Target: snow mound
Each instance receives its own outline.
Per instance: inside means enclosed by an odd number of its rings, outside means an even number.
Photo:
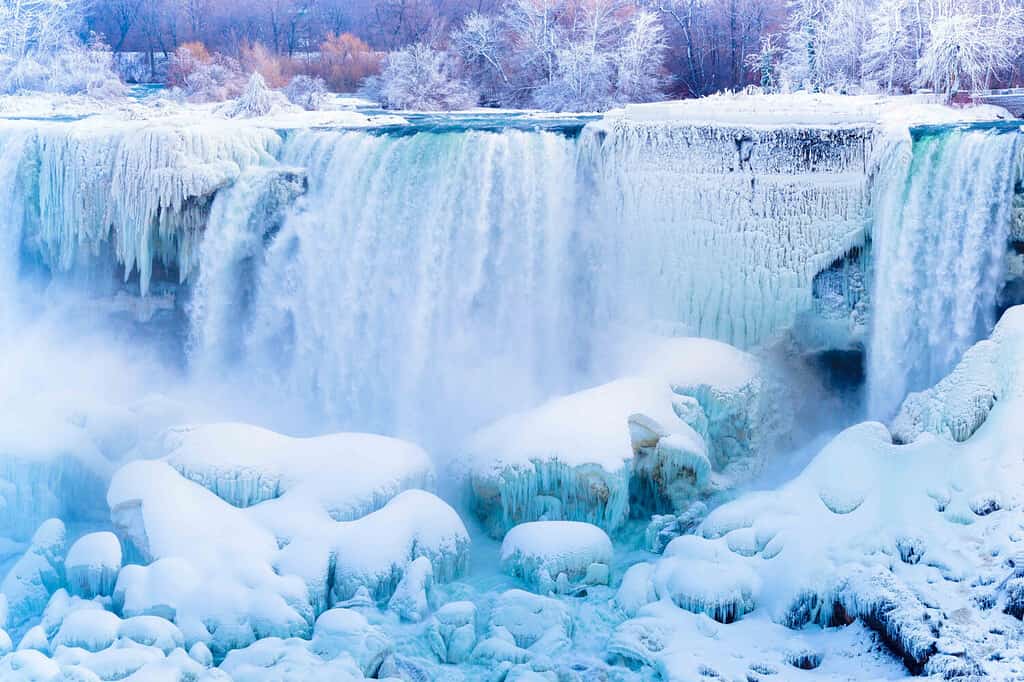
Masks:
[[[42,614],[48,603],[52,594],[60,588],[63,582],[63,573],[66,544],[66,528],[59,519],[49,519],[40,525],[32,538],[28,549],[12,566],[0,584],[0,591],[5,599],[2,625],[9,629],[16,629]]]
[[[572,645],[574,624],[572,612],[566,604],[556,599],[514,589],[502,593],[495,601],[490,612],[488,636],[477,644],[472,653],[472,659],[477,662],[486,663],[508,662],[514,664],[524,663],[536,657],[548,657],[569,651]]]
[[[97,532],[82,536],[70,547],[65,562],[65,569],[68,588],[71,594],[88,599],[97,596],[109,596],[113,591],[117,576],[122,564],[122,553],[120,544],[116,536],[109,532]]]
[[[984,422],[995,404],[1009,396],[1024,393],[1021,369],[1024,365],[1024,306],[1016,306],[1005,311],[990,338],[979,342],[968,350],[953,371],[932,388],[908,395],[893,423],[892,429],[894,437],[901,442],[912,442],[925,432],[937,434],[961,442],[971,437]]]
[[[337,601],[352,598],[360,587],[365,587],[375,599],[386,600],[393,594],[409,565],[421,557],[427,558],[432,566],[433,579],[439,582],[448,582],[464,574],[468,569],[470,539],[467,530],[456,512],[441,499],[425,491],[409,490],[398,495],[381,509],[354,522],[339,524],[334,539],[335,554],[333,598]]]
[[[672,392],[667,384],[646,378],[628,378],[552,400],[531,411],[507,417],[473,435],[467,448],[471,462],[472,488],[476,510],[487,523],[491,533],[499,536],[518,523],[541,520],[571,520],[587,522],[612,532],[624,522],[629,508],[629,483],[634,449],[630,426],[631,417],[641,412],[649,423],[664,424],[660,432],[681,432],[699,444],[699,437],[672,412]]]
[[[344,521],[356,519],[378,509],[401,491],[413,488],[431,490],[434,485],[434,471],[429,457],[423,449],[409,442],[372,434],[342,433],[309,438],[293,438],[251,425],[236,422],[170,429],[164,436],[160,448],[168,463],[185,477],[203,486],[236,507],[246,507],[287,495],[320,501],[334,520]]]
[[[501,547],[501,565],[504,572],[524,580],[531,590],[548,594],[572,582],[608,584],[613,555],[612,542],[603,530],[591,524],[567,521],[545,521],[521,524],[513,528],[506,534]]]
[[[344,653],[335,658],[327,660],[310,651],[309,641],[298,639],[267,638],[254,643],[245,648],[232,651],[228,654],[220,668],[235,682],[264,682],[268,680],[283,682],[354,682],[365,679],[358,666],[352,658]]]
[[[369,623],[363,615],[351,609],[333,608],[320,615],[315,624],[310,650],[326,660],[331,660],[343,654],[351,655],[364,675],[374,676],[384,661],[393,651],[393,644],[382,629]]]
[[[638,337],[630,346],[630,358],[621,364],[632,374],[610,383],[553,399],[532,410],[506,417],[475,433],[466,445],[474,507],[491,534],[499,537],[518,523],[543,520],[570,520],[594,524],[611,533],[622,525],[632,505],[642,511],[658,513],[684,510],[692,501],[719,494],[751,478],[760,470],[767,452],[786,437],[792,426],[792,412],[784,407],[782,385],[751,355],[723,343],[705,339]]]

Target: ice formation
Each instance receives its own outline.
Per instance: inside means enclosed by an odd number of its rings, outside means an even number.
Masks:
[[[241,103],[227,109],[136,105],[72,120],[0,120],[0,499],[0,679],[210,682],[285,680],[616,680],[899,678],[908,674],[1014,679],[1024,674],[1024,566],[1021,525],[1024,308],[1012,308],[1021,280],[1021,136],[1017,123],[948,126],[953,119],[997,113],[834,96],[732,98],[628,108],[597,121],[530,114],[370,117],[351,112],[278,112],[256,83]],[[865,355],[873,414],[892,423],[860,423],[803,444],[811,367],[833,363],[832,352],[856,366]],[[789,479],[776,489],[758,477],[765,466],[800,445]]]
[[[412,443],[373,434],[342,433],[310,438],[292,438],[248,424],[224,423],[170,429],[164,433],[156,450],[183,476],[201,485],[235,507],[248,507],[280,498],[317,502],[322,504],[332,518],[339,521],[355,520],[378,509],[401,491],[415,488],[429,490],[434,488],[434,467],[426,451]]]
[[[718,494],[756,475],[768,450],[786,434],[793,415],[777,402],[784,393],[772,376],[753,356],[720,342],[696,338],[654,339],[634,339],[635,358],[621,364],[635,375],[552,400],[532,410],[505,418],[475,433],[465,445],[475,508],[492,534],[499,536],[517,523],[541,520],[584,521],[613,532],[627,520],[631,503],[636,511],[674,511],[704,497]]]
[[[504,571],[520,578],[535,591],[545,594],[555,591],[564,592],[570,583],[605,584],[609,583],[613,552],[612,544],[606,533],[596,526],[573,521],[542,521],[517,525],[506,534],[501,547],[501,563]]]

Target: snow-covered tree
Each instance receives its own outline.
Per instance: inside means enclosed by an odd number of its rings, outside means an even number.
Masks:
[[[456,77],[450,54],[420,43],[405,48],[389,53],[380,76],[368,79],[368,92],[375,95],[389,108],[439,111],[472,107],[478,102],[478,95]]]
[[[772,34],[768,34],[761,39],[759,52],[748,54],[745,60],[746,67],[759,75],[759,84],[764,92],[774,92],[778,86],[778,79],[776,73],[776,62],[781,51],[778,47]]]
[[[658,18],[652,11],[639,11],[632,19],[630,30],[616,51],[615,60],[617,72],[616,81],[617,99],[623,102],[639,102],[660,100],[664,97],[663,90],[667,80],[664,74],[664,60],[668,46],[665,31]]]
[[[910,89],[916,74],[918,22],[920,15],[915,11],[915,0],[881,0],[871,15],[871,35],[863,47],[864,76],[874,80],[883,91],[888,92]]]
[[[77,33],[85,7],[84,0],[0,0],[0,93],[29,90],[61,92],[71,94],[85,93],[100,97],[105,97],[123,94],[123,87],[114,73],[110,49],[95,35],[84,45]]]
[[[467,16],[451,36],[452,47],[462,60],[467,76],[482,93],[487,93],[497,104],[514,97],[515,93],[508,67],[508,61],[511,56],[512,47],[507,43],[505,29],[498,18],[475,12]]]
[[[815,91],[828,88],[845,89],[859,87],[863,79],[862,47],[870,34],[871,20],[871,6],[869,0],[795,0],[791,4],[791,12],[787,37],[787,48],[782,67],[788,81]]]
[[[534,103],[542,108],[557,111],[602,111],[611,105],[613,66],[609,53],[596,50],[590,43],[581,41],[560,49],[556,54],[555,71],[550,80],[539,87],[534,98]]]
[[[321,77],[313,77],[303,74],[299,74],[294,77],[284,89],[284,94],[291,103],[299,106],[308,111],[314,111],[320,109],[326,97],[327,90],[325,82]]]
[[[1004,2],[971,4],[958,2],[949,2],[944,4],[930,23],[927,43],[917,65],[917,84],[950,95],[962,88],[977,89],[986,87],[995,75],[1012,68],[1014,60],[1021,52],[1021,44],[1024,39],[1024,7]]]

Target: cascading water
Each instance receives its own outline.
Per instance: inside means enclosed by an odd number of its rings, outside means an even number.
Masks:
[[[394,136],[352,132],[299,132],[285,147],[283,161],[307,169],[311,185],[259,262],[253,264],[250,313],[229,332],[224,317],[237,302],[238,282],[231,274],[252,251],[261,235],[253,233],[245,203],[254,194],[246,181],[217,201],[212,220],[223,220],[203,243],[192,333],[194,365],[222,366],[226,354],[237,358],[235,365],[345,426],[422,436],[464,429],[450,420],[457,414],[471,424],[569,388],[586,359],[579,326],[589,307],[574,279],[584,252],[576,248],[575,143],[560,134],[509,131]],[[240,341],[234,350],[223,343],[233,333]]]
[[[1022,142],[1016,126],[1008,128],[964,129],[925,129],[888,151],[876,184],[873,230],[872,321],[868,360],[869,416],[880,419],[890,418],[908,392],[928,387],[947,373],[971,344],[988,334],[995,321],[996,299],[1003,277],[1004,261],[1011,221],[1014,187],[1021,169]]]

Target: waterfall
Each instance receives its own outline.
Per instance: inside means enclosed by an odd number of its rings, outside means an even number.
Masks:
[[[463,430],[453,417],[474,423],[509,409],[521,408],[571,386],[584,355],[580,325],[588,305],[577,288],[575,275],[585,264],[585,251],[576,248],[575,141],[554,133],[501,132],[422,133],[406,136],[304,131],[296,133],[286,144],[282,161],[307,170],[310,186],[247,276],[253,278],[247,315],[229,332],[224,317],[239,301],[232,269],[252,253],[259,236],[246,217],[256,192],[246,181],[217,201],[201,251],[201,278],[196,290],[193,359],[233,356],[236,369],[348,427],[422,435],[430,430]],[[233,333],[239,338],[237,352],[221,342]]]
[[[19,173],[30,137],[28,128],[14,127],[0,132],[0,325],[7,327],[11,324],[18,301],[16,290],[20,266],[19,257],[22,234],[23,214],[25,210],[24,188],[19,180]]]
[[[928,387],[947,374],[968,347],[990,331],[995,321],[996,297],[1003,279],[1004,259],[1011,222],[1014,187],[1020,171],[1021,137],[1014,128],[961,129],[924,129],[888,152],[876,184],[873,229],[872,319],[868,355],[869,416],[881,419],[890,418],[908,392]]]

